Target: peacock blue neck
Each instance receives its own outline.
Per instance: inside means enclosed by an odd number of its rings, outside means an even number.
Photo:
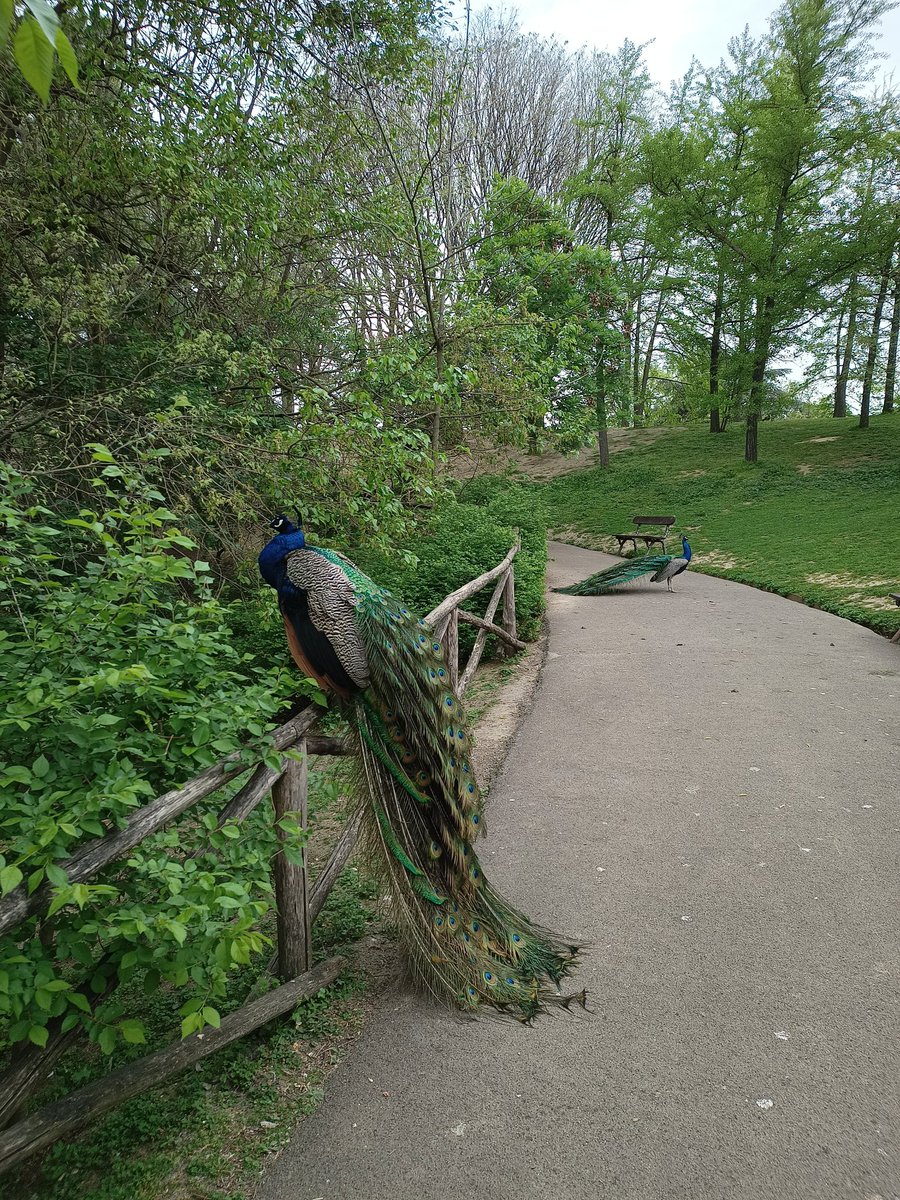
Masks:
[[[289,553],[305,548],[304,532],[294,528],[291,532],[277,535],[269,541],[258,556],[258,564],[261,575],[265,582],[276,589],[281,589],[286,583],[285,560]]]
[[[690,561],[692,557],[692,553],[691,548],[685,536],[682,534],[683,554],[684,558],[688,561]]]

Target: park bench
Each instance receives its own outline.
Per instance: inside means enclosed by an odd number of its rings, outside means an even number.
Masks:
[[[643,541],[648,551],[652,545],[658,543],[664,554],[666,547],[665,542],[671,526],[675,523],[675,516],[633,516],[632,520],[635,527],[633,531],[625,533],[617,533],[613,535],[618,541],[620,555],[624,552],[625,545],[628,541],[632,542],[635,552],[637,552],[637,540]],[[644,533],[640,531],[645,527],[650,527],[656,531],[652,533]]]
[[[891,593],[890,597],[899,608],[900,606],[900,593]],[[900,629],[898,629],[891,639],[892,644],[900,641]]]

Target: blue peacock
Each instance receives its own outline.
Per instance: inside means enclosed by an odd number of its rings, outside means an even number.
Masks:
[[[590,576],[579,582],[565,587],[553,588],[555,592],[579,596],[601,595],[651,573],[651,582],[667,581],[667,589],[673,592],[672,579],[688,569],[692,556],[692,551],[686,537],[682,535],[683,554],[678,557],[666,555],[645,555],[638,558],[625,560]]]
[[[537,926],[503,899],[485,877],[472,845],[484,830],[483,802],[469,757],[472,749],[464,711],[451,686],[443,649],[428,626],[339,552],[306,544],[303,531],[282,515],[270,522],[275,534],[258,557],[262,578],[276,590],[291,654],[298,667],[331,693],[353,732],[358,766],[357,781],[365,840],[389,885],[394,921],[404,940],[414,972],[436,995],[473,1012],[487,1006],[529,1021],[551,1004],[585,1003],[585,993],[563,996],[558,985],[576,966],[580,945]]]

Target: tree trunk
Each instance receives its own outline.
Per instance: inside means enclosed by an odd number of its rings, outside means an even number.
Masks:
[[[597,389],[595,401],[599,457],[599,465],[604,469],[609,467],[608,426],[605,384],[605,371],[601,361],[596,372]]]
[[[894,277],[894,285],[892,293],[892,312],[887,360],[885,371],[885,380],[884,397],[882,413],[893,412],[895,387],[898,344],[900,337],[900,255]]]
[[[775,303],[774,296],[767,295],[758,310],[754,343],[753,369],[747,410],[745,441],[745,461],[755,463],[758,459],[758,423],[761,410],[772,332],[772,315]]]
[[[721,337],[724,282],[724,264],[720,263],[716,290],[710,351],[709,382],[710,404],[710,433],[721,433],[720,414],[718,404],[719,378],[719,367],[721,351]]]
[[[862,390],[859,428],[869,428],[869,423],[872,385],[877,355],[881,320],[889,282],[893,255],[893,249],[885,262],[881,273],[879,289],[874,310]]]
[[[441,416],[442,396],[441,392],[435,392],[435,408],[432,421],[431,442],[432,457],[436,460],[441,448]],[[444,383],[444,352],[443,343],[438,341],[435,347],[436,377],[439,383]]]
[[[653,355],[655,348],[655,343],[658,332],[664,302],[662,285],[661,285],[659,298],[653,318],[650,335],[644,360],[640,393],[642,405],[646,396]],[[667,267],[663,278],[663,282],[668,278],[670,269]]]
[[[846,417],[847,413],[846,393],[856,334],[858,307],[858,279],[854,275],[849,284],[849,306],[847,328],[843,353],[835,385],[833,416],[837,418]]]
[[[643,290],[637,297],[633,335],[632,378],[632,390],[634,398],[633,423],[636,428],[643,425],[644,417],[644,396],[640,387],[641,374],[640,367],[640,337],[642,324],[643,306]]]

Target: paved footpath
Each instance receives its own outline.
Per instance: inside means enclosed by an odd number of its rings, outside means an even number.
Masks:
[[[671,596],[660,586],[640,585],[605,598],[550,597],[550,647],[537,697],[493,790],[482,857],[498,883],[535,918],[593,942],[577,982],[590,990],[593,1013],[542,1019],[533,1029],[495,1019],[461,1020],[412,996],[389,990],[352,1053],[331,1079],[321,1111],[305,1122],[260,1185],[256,1200],[745,1200],[897,1200],[900,1195],[900,649],[861,627],[763,592],[688,571]],[[550,582],[571,582],[610,562],[603,554],[553,544]]]

